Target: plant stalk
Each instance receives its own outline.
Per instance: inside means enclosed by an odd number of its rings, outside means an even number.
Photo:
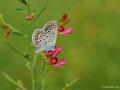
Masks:
[[[32,90],[36,90],[36,76],[35,78],[36,74],[36,64],[37,58],[37,54],[35,54],[32,62],[32,72],[31,70],[32,74]]]

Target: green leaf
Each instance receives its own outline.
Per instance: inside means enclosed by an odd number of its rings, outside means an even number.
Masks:
[[[16,8],[16,11],[23,11],[23,9],[21,8]]]
[[[28,11],[24,9],[20,8],[16,8],[16,11],[22,13],[28,14]]]
[[[26,38],[28,38],[26,37],[28,36],[23,33],[16,30],[13,30],[12,32],[14,35],[23,36]]]
[[[17,0],[19,1],[25,5],[29,4],[28,3],[28,0]]]

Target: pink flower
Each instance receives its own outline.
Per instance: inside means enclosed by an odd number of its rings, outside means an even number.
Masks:
[[[51,49],[49,52],[48,50],[46,56],[52,56],[53,55],[53,51]]]
[[[64,26],[59,26],[58,28],[58,32],[63,32],[65,30]]]
[[[61,60],[55,63],[57,64],[53,65],[57,67],[63,67],[66,63],[67,65],[67,61],[64,59],[62,60]]]
[[[58,46],[53,52],[53,57],[58,55],[63,49],[63,47],[62,46]]]
[[[57,57],[55,57],[51,58],[48,62],[48,64],[49,64],[53,65],[57,63],[58,59]]]
[[[69,34],[73,32],[73,28],[69,28],[65,29],[63,28],[59,28],[58,31],[60,34],[65,35]]]
[[[66,63],[67,65],[67,61],[65,59],[58,61],[58,58],[56,57],[51,58],[48,62],[48,64],[58,67],[63,67]]]
[[[47,52],[46,56],[49,57],[50,56],[55,57],[56,56],[62,51],[63,47],[62,46],[58,46],[57,48],[56,46],[56,49],[52,51],[53,50],[47,51]]]

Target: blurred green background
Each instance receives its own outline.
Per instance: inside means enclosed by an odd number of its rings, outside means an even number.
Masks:
[[[80,78],[80,80],[73,84],[68,90],[105,90],[107,89],[101,86],[120,86],[120,0],[31,0],[31,11],[35,8],[38,13],[45,5],[47,7],[41,16],[35,21],[33,25],[33,29],[29,29],[27,21],[24,20],[25,14],[16,12],[16,7],[25,7],[21,3],[16,0],[0,0],[0,13],[3,13],[6,21],[22,32],[32,34],[28,32],[33,32],[35,28],[40,28],[47,22],[51,20],[59,20],[63,13],[68,13],[71,17],[71,22],[66,27],[73,27],[74,31],[71,35],[65,36],[60,36],[57,44],[64,46],[64,50],[61,54],[61,58],[65,58],[68,60],[68,64],[63,68],[56,68],[54,67],[49,69],[49,71],[45,74],[45,78],[46,82],[45,90],[60,90],[64,87],[66,83],[71,81],[77,78]],[[30,79],[30,73],[25,65],[25,58],[24,58],[17,54],[8,47],[2,43],[0,43],[0,72],[1,72],[5,72],[16,80],[22,80],[27,88],[31,90]],[[13,45],[15,48],[24,53],[29,50],[27,42],[21,37],[15,35],[11,35],[8,39],[9,43]],[[0,90],[15,90],[15,86],[11,84],[8,80],[5,79],[1,73],[0,74]],[[107,90],[119,90],[118,88],[108,88]],[[3,35],[3,30],[0,28],[0,35]]]

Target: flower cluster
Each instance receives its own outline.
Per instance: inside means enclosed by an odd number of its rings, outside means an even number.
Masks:
[[[56,46],[56,49],[52,51],[51,49],[51,51],[47,51],[46,56],[46,57],[48,60],[48,64],[58,67],[61,67],[65,65],[66,63],[67,65],[67,61],[65,59],[59,60],[58,56],[63,49],[63,47],[62,46],[58,46],[57,48]]]
[[[58,46],[54,49],[56,50],[51,51],[53,50],[49,51],[46,52],[46,57],[48,61],[48,64],[58,67],[63,67],[66,63],[67,65],[67,60],[65,59],[59,60],[58,54],[59,55],[63,49],[63,47],[62,46]],[[58,34],[65,35],[66,35],[73,32],[73,29],[71,28],[67,28],[66,30],[65,26],[70,20],[70,16],[69,18],[68,14],[64,14],[61,19],[60,22],[60,24],[58,28]]]
[[[64,35],[65,35],[69,34],[73,32],[73,28],[65,28],[65,26],[70,20],[70,16],[69,15],[65,13],[62,17],[60,21],[60,24],[58,28],[58,33]]]

